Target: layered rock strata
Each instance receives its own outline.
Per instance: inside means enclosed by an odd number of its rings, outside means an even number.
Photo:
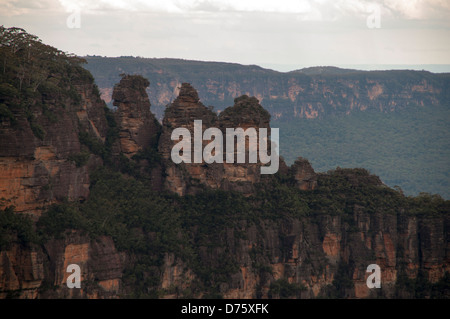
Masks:
[[[196,90],[189,83],[182,83],[179,95],[175,101],[166,108],[163,124],[162,133],[159,146],[159,150],[166,162],[166,188],[181,195],[196,191],[201,186],[219,189],[239,191],[249,195],[253,190],[253,186],[261,180],[261,162],[258,158],[257,163],[249,163],[249,152],[259,153],[259,133],[262,128],[267,130],[267,136],[270,136],[270,115],[259,103],[255,97],[249,97],[245,95],[235,99],[235,105],[227,108],[218,115],[201,103]],[[196,120],[202,120],[202,128],[196,133],[202,136],[207,128],[218,128],[222,134],[222,163],[206,163],[203,157],[200,163],[194,163],[194,153],[195,149],[194,140],[195,133],[194,124]],[[256,145],[250,144],[248,135],[245,138],[245,163],[238,163],[238,139],[234,138],[234,159],[231,163],[226,157],[226,138],[227,128],[234,129],[242,128],[245,132],[249,129],[255,129],[256,135]],[[172,132],[177,128],[185,128],[191,133],[191,163],[174,164],[171,155],[171,150],[180,140],[171,140]],[[213,139],[202,139],[201,152]],[[267,141],[261,141],[268,145]]]
[[[79,132],[88,133],[101,143],[106,139],[107,127],[104,110],[105,105],[95,90],[95,83],[80,83],[74,86],[80,98],[79,102],[70,98],[43,97],[47,106],[47,110],[35,104],[30,106],[33,122],[26,119],[31,116],[22,109],[15,110],[16,124],[9,121],[0,121],[0,207],[15,206],[16,212],[23,212],[38,216],[50,204],[60,201],[65,198],[72,200],[86,199],[89,193],[89,170],[101,164],[101,160],[98,156],[82,153],[85,149],[79,139]],[[73,158],[85,155],[84,165],[77,165]],[[37,128],[43,133],[40,138],[32,131]]]
[[[112,95],[113,105],[117,107],[115,114],[116,121],[119,128],[119,138],[120,150],[126,157],[130,158],[138,152],[146,147],[150,147],[157,143],[157,135],[159,131],[159,124],[150,110],[151,105],[146,92],[146,89],[150,84],[148,80],[136,75],[124,75],[119,83],[115,87]]]

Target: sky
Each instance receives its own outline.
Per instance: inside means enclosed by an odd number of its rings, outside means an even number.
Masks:
[[[20,27],[37,36],[44,42],[66,52],[79,55],[122,56],[132,56],[230,62],[245,64],[254,64],[283,71],[309,66],[394,65],[450,65],[450,0],[382,0],[378,1],[334,0],[169,0],[45,0],[38,1],[20,0],[0,0],[0,25]]]

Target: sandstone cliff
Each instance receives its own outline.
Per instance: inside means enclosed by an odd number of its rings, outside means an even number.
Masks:
[[[262,107],[257,99],[253,97],[243,96],[235,99],[235,105],[227,108],[218,115],[202,104],[199,99],[197,91],[188,83],[183,83],[178,97],[173,103],[167,106],[163,122],[163,128],[159,146],[160,151],[165,161],[167,178],[166,179],[166,188],[181,195],[194,192],[202,185],[215,189],[236,190],[246,194],[252,193],[254,184],[260,181],[260,169],[261,163],[249,163],[249,141],[247,136],[246,142],[246,163],[237,163],[238,139],[234,140],[234,163],[229,163],[226,159],[226,128],[241,128],[245,131],[249,128],[254,128],[258,137],[260,128],[267,129],[270,136],[270,115]],[[223,154],[222,163],[214,163],[208,164],[202,159],[201,163],[193,163],[194,143],[194,120],[201,120],[203,127],[199,133],[203,136],[204,131],[211,127],[218,128],[222,132]],[[171,141],[171,134],[175,128],[187,128],[191,134],[191,155],[192,163],[188,164],[183,163],[176,165],[171,161],[171,149],[178,141]],[[202,140],[202,150],[212,140]],[[257,147],[251,151],[259,152],[259,148]]]
[[[115,114],[117,124],[119,128],[119,139],[120,151],[126,156],[130,158],[138,152],[146,147],[151,147],[157,144],[157,137],[160,126],[154,116],[150,111],[150,102],[145,90],[150,84],[147,80],[139,76],[124,75],[121,80],[114,88],[112,98],[114,101],[113,105],[117,107]]]
[[[229,63],[190,61],[174,59],[153,59],[126,57],[119,58],[87,57],[88,63],[87,68],[95,77],[102,93],[102,97],[108,102],[111,98],[112,88],[120,72],[139,73],[154,81],[148,92],[154,107],[154,111],[158,118],[162,118],[165,105],[172,102],[178,96],[178,88],[182,81],[187,81],[196,87],[205,105],[213,105],[218,109],[223,110],[236,98],[242,95],[255,96],[271,114],[273,120],[293,121],[297,118],[313,118],[339,114],[347,114],[356,110],[370,110],[384,112],[390,112],[416,105],[430,107],[434,105],[445,105],[450,93],[448,89],[450,81],[448,74],[433,74],[429,72],[404,70],[376,71],[343,70],[336,68],[314,68],[283,73],[263,68],[253,65],[249,66]]]
[[[322,297],[345,298],[384,297],[390,298],[449,297],[450,293],[450,214],[449,202],[437,196],[426,195],[411,199],[387,187],[380,180],[363,169],[337,169],[326,174],[316,174],[307,160],[300,158],[290,168],[281,160],[278,174],[261,177],[259,163],[225,164],[215,163],[175,164],[170,160],[171,132],[180,126],[193,133],[193,120],[202,120],[202,132],[207,128],[269,128],[270,115],[260,104],[261,98],[245,95],[234,98],[234,105],[217,114],[203,105],[196,90],[188,83],[181,84],[177,97],[166,109],[161,128],[152,115],[146,89],[150,82],[139,76],[124,76],[113,92],[116,113],[106,110],[91,76],[84,72],[77,61],[36,42],[37,51],[44,50],[59,62],[54,65],[41,64],[40,73],[45,80],[35,77],[33,72],[17,80],[14,65],[8,65],[1,78],[0,115],[0,298],[105,298],[150,297],[155,298],[202,297],[251,298],[309,298]],[[369,290],[365,284],[367,265],[377,263],[382,271],[382,289]],[[76,263],[81,269],[81,289],[66,287],[67,267]],[[13,60],[10,46],[1,45],[0,54]],[[26,54],[16,61],[21,66],[33,65]]]
[[[82,132],[91,135],[101,143],[105,141],[107,128],[104,109],[106,106],[97,93],[95,85],[92,80],[74,83],[74,87],[78,96],[76,100],[56,95],[42,95],[42,101],[35,100],[29,107],[28,114],[22,109],[13,109],[15,120],[0,121],[0,203],[1,207],[10,206],[15,206],[16,211],[30,213],[38,216],[45,207],[52,203],[58,202],[65,198],[72,200],[86,199],[89,192],[89,171],[95,167],[101,165],[101,159],[93,154],[89,155],[86,151],[86,147],[80,143],[78,135]],[[36,130],[42,133],[36,137]]]
[[[120,291],[122,274],[126,260],[125,254],[117,251],[111,237],[102,237],[95,240],[74,232],[66,238],[59,240],[51,240],[42,246],[24,247],[16,244],[8,249],[0,252],[1,265],[0,270],[0,298],[24,298],[28,299],[43,298],[117,298]],[[68,277],[71,273],[67,272],[67,267],[71,264],[80,265],[82,285],[81,289],[68,289],[66,282]]]
[[[402,213],[370,212],[370,208],[354,205],[348,217],[326,213],[304,218],[260,219],[255,223],[243,219],[234,227],[227,227],[216,234],[210,232],[207,239],[201,239],[199,230],[185,229],[192,237],[193,241],[201,240],[196,249],[200,269],[177,253],[166,251],[153,252],[145,258],[160,255],[161,264],[152,271],[154,281],[145,289],[156,289],[158,298],[212,297],[237,298],[313,298],[321,297],[342,298],[416,298],[419,290],[435,285],[434,291],[440,298],[449,297],[448,275],[450,262],[448,232],[449,220],[448,215],[440,217],[418,217]],[[137,271],[135,261],[138,256],[134,251],[118,251],[110,237],[89,238],[78,231],[72,231],[63,239],[53,239],[40,246],[25,247],[19,244],[14,244],[0,253],[0,296],[20,298],[106,298],[131,297],[134,287],[130,285],[130,270]],[[72,262],[81,266],[82,289],[68,289],[65,282],[69,274],[65,271]],[[369,264],[378,264],[381,269],[381,289],[369,289],[366,284],[367,275],[366,269]],[[145,277],[137,280],[143,284]],[[213,288],[215,295],[208,294]]]

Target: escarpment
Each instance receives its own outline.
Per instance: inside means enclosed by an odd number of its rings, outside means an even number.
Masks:
[[[98,81],[104,100],[110,100],[113,85],[117,82],[117,77],[110,77],[111,70],[123,70],[120,72],[133,72],[137,65],[142,75],[154,80],[148,92],[158,119],[162,119],[165,105],[169,103],[177,96],[181,78],[190,82],[198,91],[205,105],[213,105],[218,109],[223,110],[236,98],[243,95],[255,96],[270,113],[273,120],[291,122],[303,118],[321,118],[333,115],[344,115],[359,111],[394,112],[416,105],[428,107],[448,104],[450,74],[435,74],[425,71],[399,70],[375,71],[350,70],[328,67],[315,67],[287,72],[279,72],[254,65],[242,65],[230,63],[205,62],[176,59],[167,59],[122,57],[118,58],[100,57],[86,57],[89,62],[87,67]]]
[[[100,98],[92,79],[73,81],[69,97],[52,92],[39,95],[35,98],[28,100],[26,108],[11,107],[12,118],[0,121],[0,207],[14,206],[16,211],[34,214],[38,216],[49,204],[61,201],[66,198],[70,200],[78,200],[87,199],[89,192],[89,172],[103,163],[100,157],[87,151],[87,147],[80,142],[80,134],[86,134],[99,143],[104,143],[107,133],[107,125],[105,117],[105,104]]]
[[[64,58],[59,67],[64,73],[49,75],[42,87],[23,91],[11,70],[11,82],[1,82],[0,115],[0,298],[203,298],[213,297],[236,298],[448,298],[450,294],[450,217],[449,202],[432,195],[409,198],[383,184],[379,178],[362,169],[338,169],[317,175],[307,160],[301,157],[289,168],[280,157],[278,173],[262,176],[262,161],[249,162],[250,137],[244,138],[246,161],[238,163],[237,139],[232,142],[234,162],[227,161],[225,152],[222,161],[207,163],[204,152],[198,162],[194,161],[195,134],[204,135],[207,129],[216,127],[224,139],[228,129],[255,129],[256,138],[263,129],[271,136],[270,115],[261,105],[259,98],[242,95],[234,99],[234,104],[218,114],[202,103],[196,90],[188,83],[181,84],[177,98],[166,107],[162,125],[155,120],[146,91],[149,81],[137,75],[124,75],[113,91],[114,112],[106,108],[90,75],[83,72],[78,63]],[[171,135],[179,127],[191,135],[191,163],[174,163],[171,150],[179,141]],[[381,289],[371,289],[366,285],[367,266],[376,263],[381,269]],[[81,288],[69,288],[67,283],[71,263],[80,266]],[[203,139],[197,147],[203,150],[212,142],[212,137]],[[259,154],[261,145],[257,142],[255,151]],[[8,49],[0,46],[0,55]],[[297,99],[303,92],[299,87]]]

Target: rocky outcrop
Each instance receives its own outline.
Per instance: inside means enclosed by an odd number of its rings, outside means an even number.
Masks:
[[[270,115],[259,103],[255,97],[249,97],[245,95],[235,99],[235,105],[227,108],[218,115],[201,103],[196,90],[189,83],[182,83],[179,95],[175,101],[166,108],[162,132],[159,145],[159,150],[165,160],[166,168],[166,188],[181,195],[194,192],[206,186],[214,189],[235,190],[247,194],[251,193],[254,185],[260,181],[260,173],[261,162],[249,163],[249,151],[259,153],[259,146],[250,150],[249,137],[245,141],[245,163],[237,163],[237,157],[238,149],[237,145],[238,139],[234,139],[234,162],[232,163],[226,160],[226,128],[232,129],[241,128],[245,131],[249,128],[255,128],[258,146],[259,144],[259,132],[261,128],[267,129],[267,134],[270,135]],[[202,155],[201,163],[194,163],[194,120],[202,120],[202,127],[197,134],[203,134],[207,128],[218,128],[222,134],[222,163],[206,163]],[[171,150],[180,140],[171,141],[172,131],[177,128],[187,128],[191,135],[191,163],[174,164],[171,158]],[[210,143],[212,139],[202,140],[202,151]]]
[[[314,189],[317,185],[317,175],[308,160],[303,158],[299,157],[291,167],[291,173],[294,177],[297,187],[302,190],[310,190]]]
[[[245,155],[246,163],[240,163],[237,161],[238,155],[237,138],[234,148],[234,155],[235,160],[233,164],[224,164],[224,171],[225,182],[223,188],[227,190],[237,190],[246,193],[251,193],[255,184],[261,181],[261,164],[259,155],[260,147],[260,143],[265,143],[270,151],[271,147],[270,143],[260,140],[260,129],[266,129],[268,137],[270,134],[270,114],[261,106],[256,98],[244,95],[235,99],[233,107],[229,107],[219,114],[219,120],[221,129],[225,136],[227,127],[232,129],[241,128],[245,130],[250,128],[254,128],[258,137],[258,144],[252,147],[250,144],[250,138],[246,138],[245,143]],[[250,152],[258,153],[258,163],[249,163]]]
[[[23,109],[14,110],[17,123],[10,121],[0,121],[0,207],[15,206],[16,212],[24,212],[39,216],[40,212],[50,204],[60,201],[65,198],[72,200],[86,199],[89,192],[89,170],[101,164],[101,159],[93,155],[83,154],[84,147],[80,142],[78,136],[80,132],[85,132],[93,136],[100,141],[104,141],[107,133],[107,126],[104,110],[105,105],[95,90],[95,83],[80,83],[75,86],[79,99],[65,98],[58,96],[42,96],[45,108],[35,101],[35,105],[30,105],[31,114],[25,114]],[[84,157],[83,163],[76,163],[73,159],[77,157]]]
[[[130,158],[138,152],[146,147],[154,146],[157,142],[157,136],[160,126],[154,116],[150,111],[150,103],[145,89],[150,85],[148,80],[136,75],[124,75],[120,81],[115,87],[112,95],[113,105],[117,107],[115,114],[116,121],[119,128],[119,139],[120,151],[126,156]]]
[[[212,164],[209,168],[204,162],[198,163],[193,163],[194,145],[194,120],[202,120],[201,134],[203,135],[204,130],[209,127],[216,127],[217,123],[217,115],[201,103],[196,90],[189,83],[183,83],[178,96],[173,103],[167,106],[162,124],[163,126],[159,146],[159,150],[164,160],[166,176],[165,183],[165,188],[181,195],[195,191],[196,187],[201,186],[200,183],[215,188],[220,187],[222,173],[219,165]],[[172,148],[179,140],[172,141],[171,136],[175,128],[187,128],[191,134],[191,164],[181,163],[177,165],[172,162],[171,155]],[[208,143],[202,140],[202,149]]]

